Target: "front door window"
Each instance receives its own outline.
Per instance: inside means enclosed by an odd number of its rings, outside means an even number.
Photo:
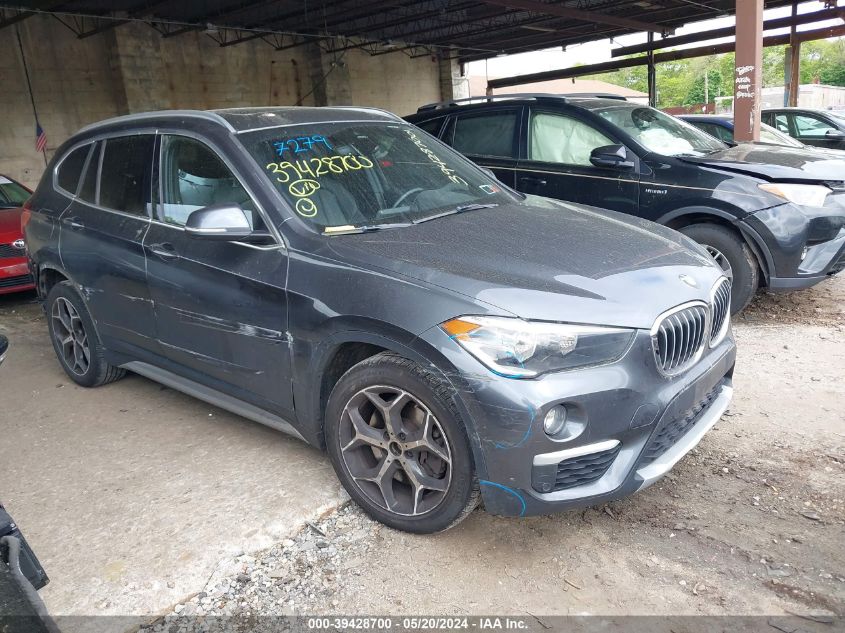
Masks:
[[[161,178],[161,201],[159,216],[162,221],[179,226],[184,226],[191,212],[212,204],[229,203],[237,204],[243,209],[254,228],[263,228],[255,206],[246,190],[218,155],[206,145],[189,137],[175,136],[164,136],[162,140]]]
[[[553,113],[535,112],[531,116],[529,135],[529,160],[584,166],[591,166],[590,155],[595,148],[615,144],[610,138],[578,119]]]

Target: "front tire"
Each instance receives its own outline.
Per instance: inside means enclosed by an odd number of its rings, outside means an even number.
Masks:
[[[350,496],[373,518],[393,528],[414,533],[432,533],[446,530],[463,520],[478,504],[479,494],[468,438],[453,398],[454,392],[450,386],[412,361],[392,353],[385,352],[360,362],[344,374],[332,390],[326,410],[324,431],[329,455],[336,473]]]
[[[724,226],[709,224],[696,224],[681,228],[681,232],[706,248],[715,261],[732,281],[731,314],[737,314],[745,308],[753,298],[759,286],[759,267],[755,257],[748,245],[737,234]]]
[[[104,349],[99,339],[92,319],[81,297],[68,280],[53,285],[46,298],[46,310],[50,337],[57,357],[66,374],[76,383],[85,387],[94,387],[103,385],[117,380],[125,375],[125,370],[108,364],[104,358]]]

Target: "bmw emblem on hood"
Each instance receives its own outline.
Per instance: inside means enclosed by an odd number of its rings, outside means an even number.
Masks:
[[[699,286],[695,279],[690,276],[685,274],[682,274],[678,276],[680,280],[689,286],[696,288]]]
[[[12,243],[12,247],[19,250],[24,250],[25,246],[25,243],[23,239],[17,239]]]

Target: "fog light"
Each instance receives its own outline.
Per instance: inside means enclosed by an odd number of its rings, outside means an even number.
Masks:
[[[545,433],[550,436],[554,436],[559,435],[566,425],[567,419],[567,411],[565,407],[560,405],[558,405],[550,409],[546,415],[543,424]]]
[[[801,261],[803,261],[806,257],[808,253],[809,248],[805,246],[802,251],[801,257]]]

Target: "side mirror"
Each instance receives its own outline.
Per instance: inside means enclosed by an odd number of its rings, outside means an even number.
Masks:
[[[825,134],[825,138],[828,140],[845,140],[845,133],[839,130],[828,129]]]
[[[626,148],[622,145],[608,145],[593,149],[590,155],[590,161],[593,165],[601,167],[622,168],[628,169],[634,167],[634,162],[628,158],[628,153]]]
[[[229,203],[220,203],[207,206],[192,212],[188,217],[185,227],[187,234],[196,238],[227,241],[243,239],[251,236],[253,232],[245,213],[237,204]]]

